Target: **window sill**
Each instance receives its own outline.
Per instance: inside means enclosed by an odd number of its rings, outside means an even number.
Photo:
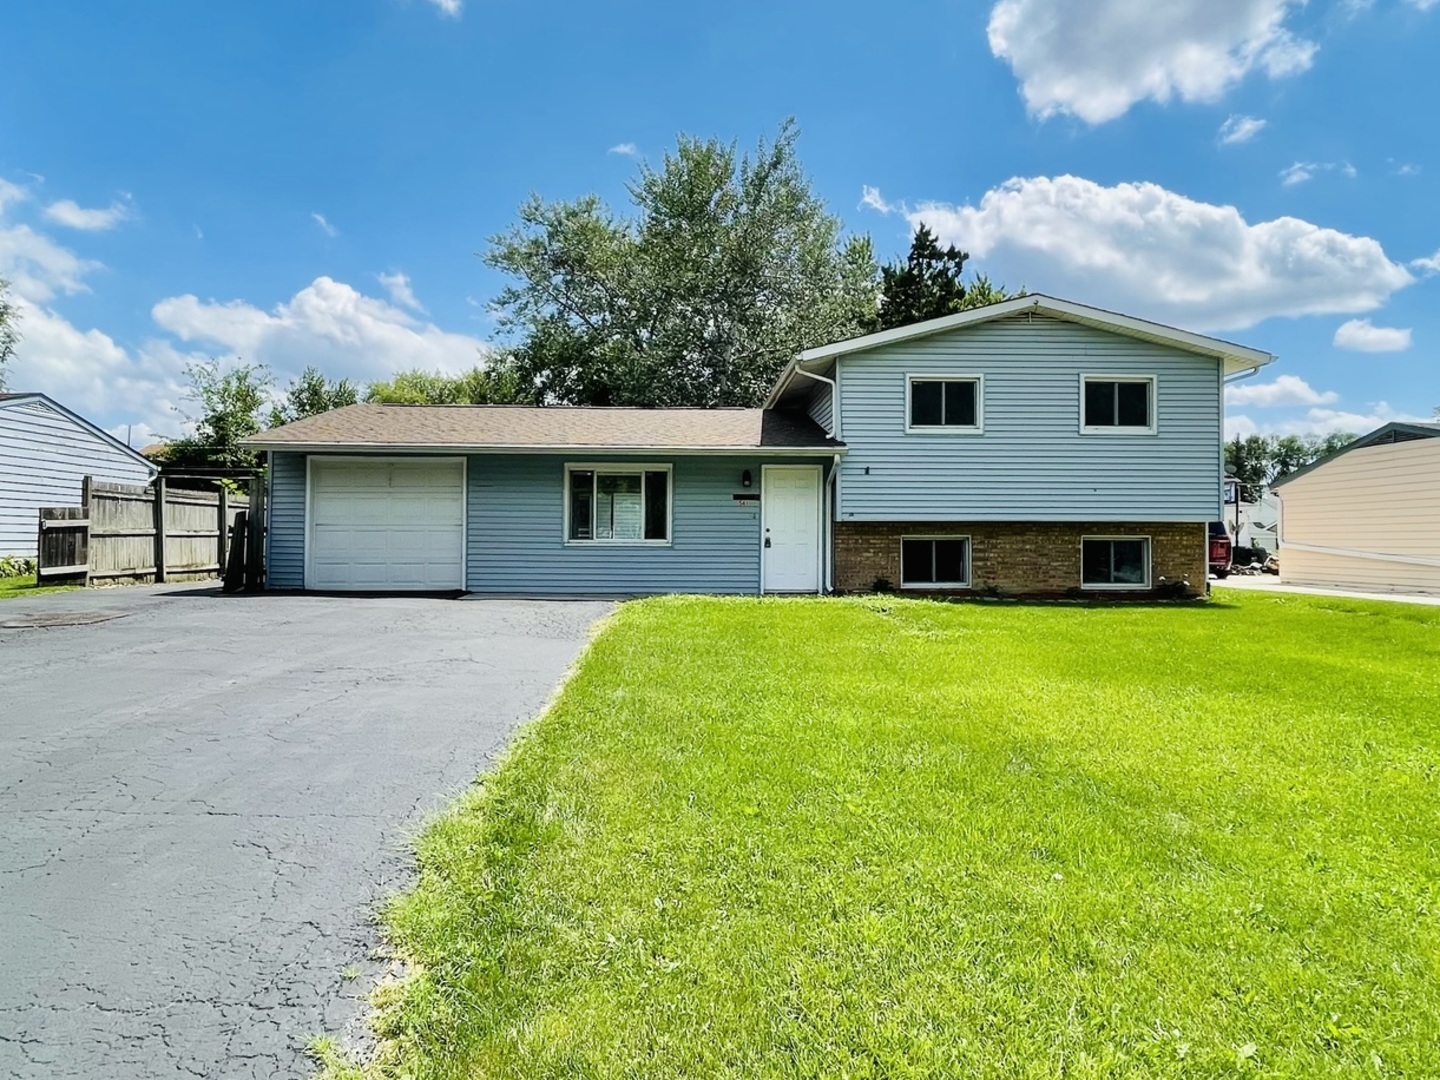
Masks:
[[[674,546],[672,541],[648,540],[625,540],[564,540],[564,546],[579,548],[620,548],[633,547],[656,548],[666,548]]]
[[[1114,592],[1121,591],[1146,591],[1152,589],[1152,584],[1147,583],[1116,583],[1112,584],[1090,583],[1081,583],[1081,590]]]
[[[949,591],[970,590],[973,586],[969,583],[945,582],[938,582],[934,583],[902,583],[900,587],[902,590],[921,591]]]
[[[943,425],[923,426],[906,426],[905,434],[916,435],[984,435],[984,427],[976,427],[949,425]]]
[[[1142,428],[1138,427],[1126,427],[1118,426],[1092,427],[1080,427],[1080,435],[1110,435],[1133,436],[1153,436],[1158,434],[1158,430],[1153,427]]]

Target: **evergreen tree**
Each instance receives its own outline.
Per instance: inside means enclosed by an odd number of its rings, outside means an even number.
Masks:
[[[964,280],[964,269],[970,256],[953,245],[941,247],[936,236],[923,224],[916,229],[907,258],[902,262],[889,264],[881,268],[881,297],[877,329],[887,330],[949,315],[1009,298],[1002,286],[997,286],[984,275],[977,276],[968,285]]]

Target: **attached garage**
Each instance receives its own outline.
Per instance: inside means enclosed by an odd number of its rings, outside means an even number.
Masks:
[[[308,462],[308,499],[305,583],[310,590],[437,591],[465,588],[465,462],[463,458],[365,458],[311,457]]]

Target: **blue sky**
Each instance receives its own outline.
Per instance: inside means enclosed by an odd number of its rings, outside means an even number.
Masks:
[[[973,253],[972,266],[1002,281],[1222,335],[1281,355],[1277,365],[1229,394],[1232,431],[1362,431],[1387,419],[1428,416],[1440,400],[1440,185],[1440,0],[957,0],[873,5],[744,0],[716,6],[635,1],[544,6],[505,0],[312,0],[216,5],[147,0],[146,4],[24,4],[7,14],[7,74],[0,82],[0,267],[23,305],[23,340],[10,385],[49,393],[137,443],[179,431],[183,365],[195,356],[241,357],[270,365],[281,385],[308,363],[364,381],[402,367],[465,368],[494,330],[484,306],[502,284],[475,256],[531,190],[556,199],[594,191],[618,203],[639,156],[657,159],[680,131],[752,143],[792,114],[802,127],[801,155],[821,194],[852,231],[871,233],[884,258],[903,253],[912,224],[923,221]]]

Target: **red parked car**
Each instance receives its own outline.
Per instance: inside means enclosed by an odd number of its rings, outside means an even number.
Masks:
[[[1209,522],[1208,559],[1210,572],[1218,578],[1225,578],[1230,572],[1233,555],[1234,544],[1225,522],[1217,520]]]

